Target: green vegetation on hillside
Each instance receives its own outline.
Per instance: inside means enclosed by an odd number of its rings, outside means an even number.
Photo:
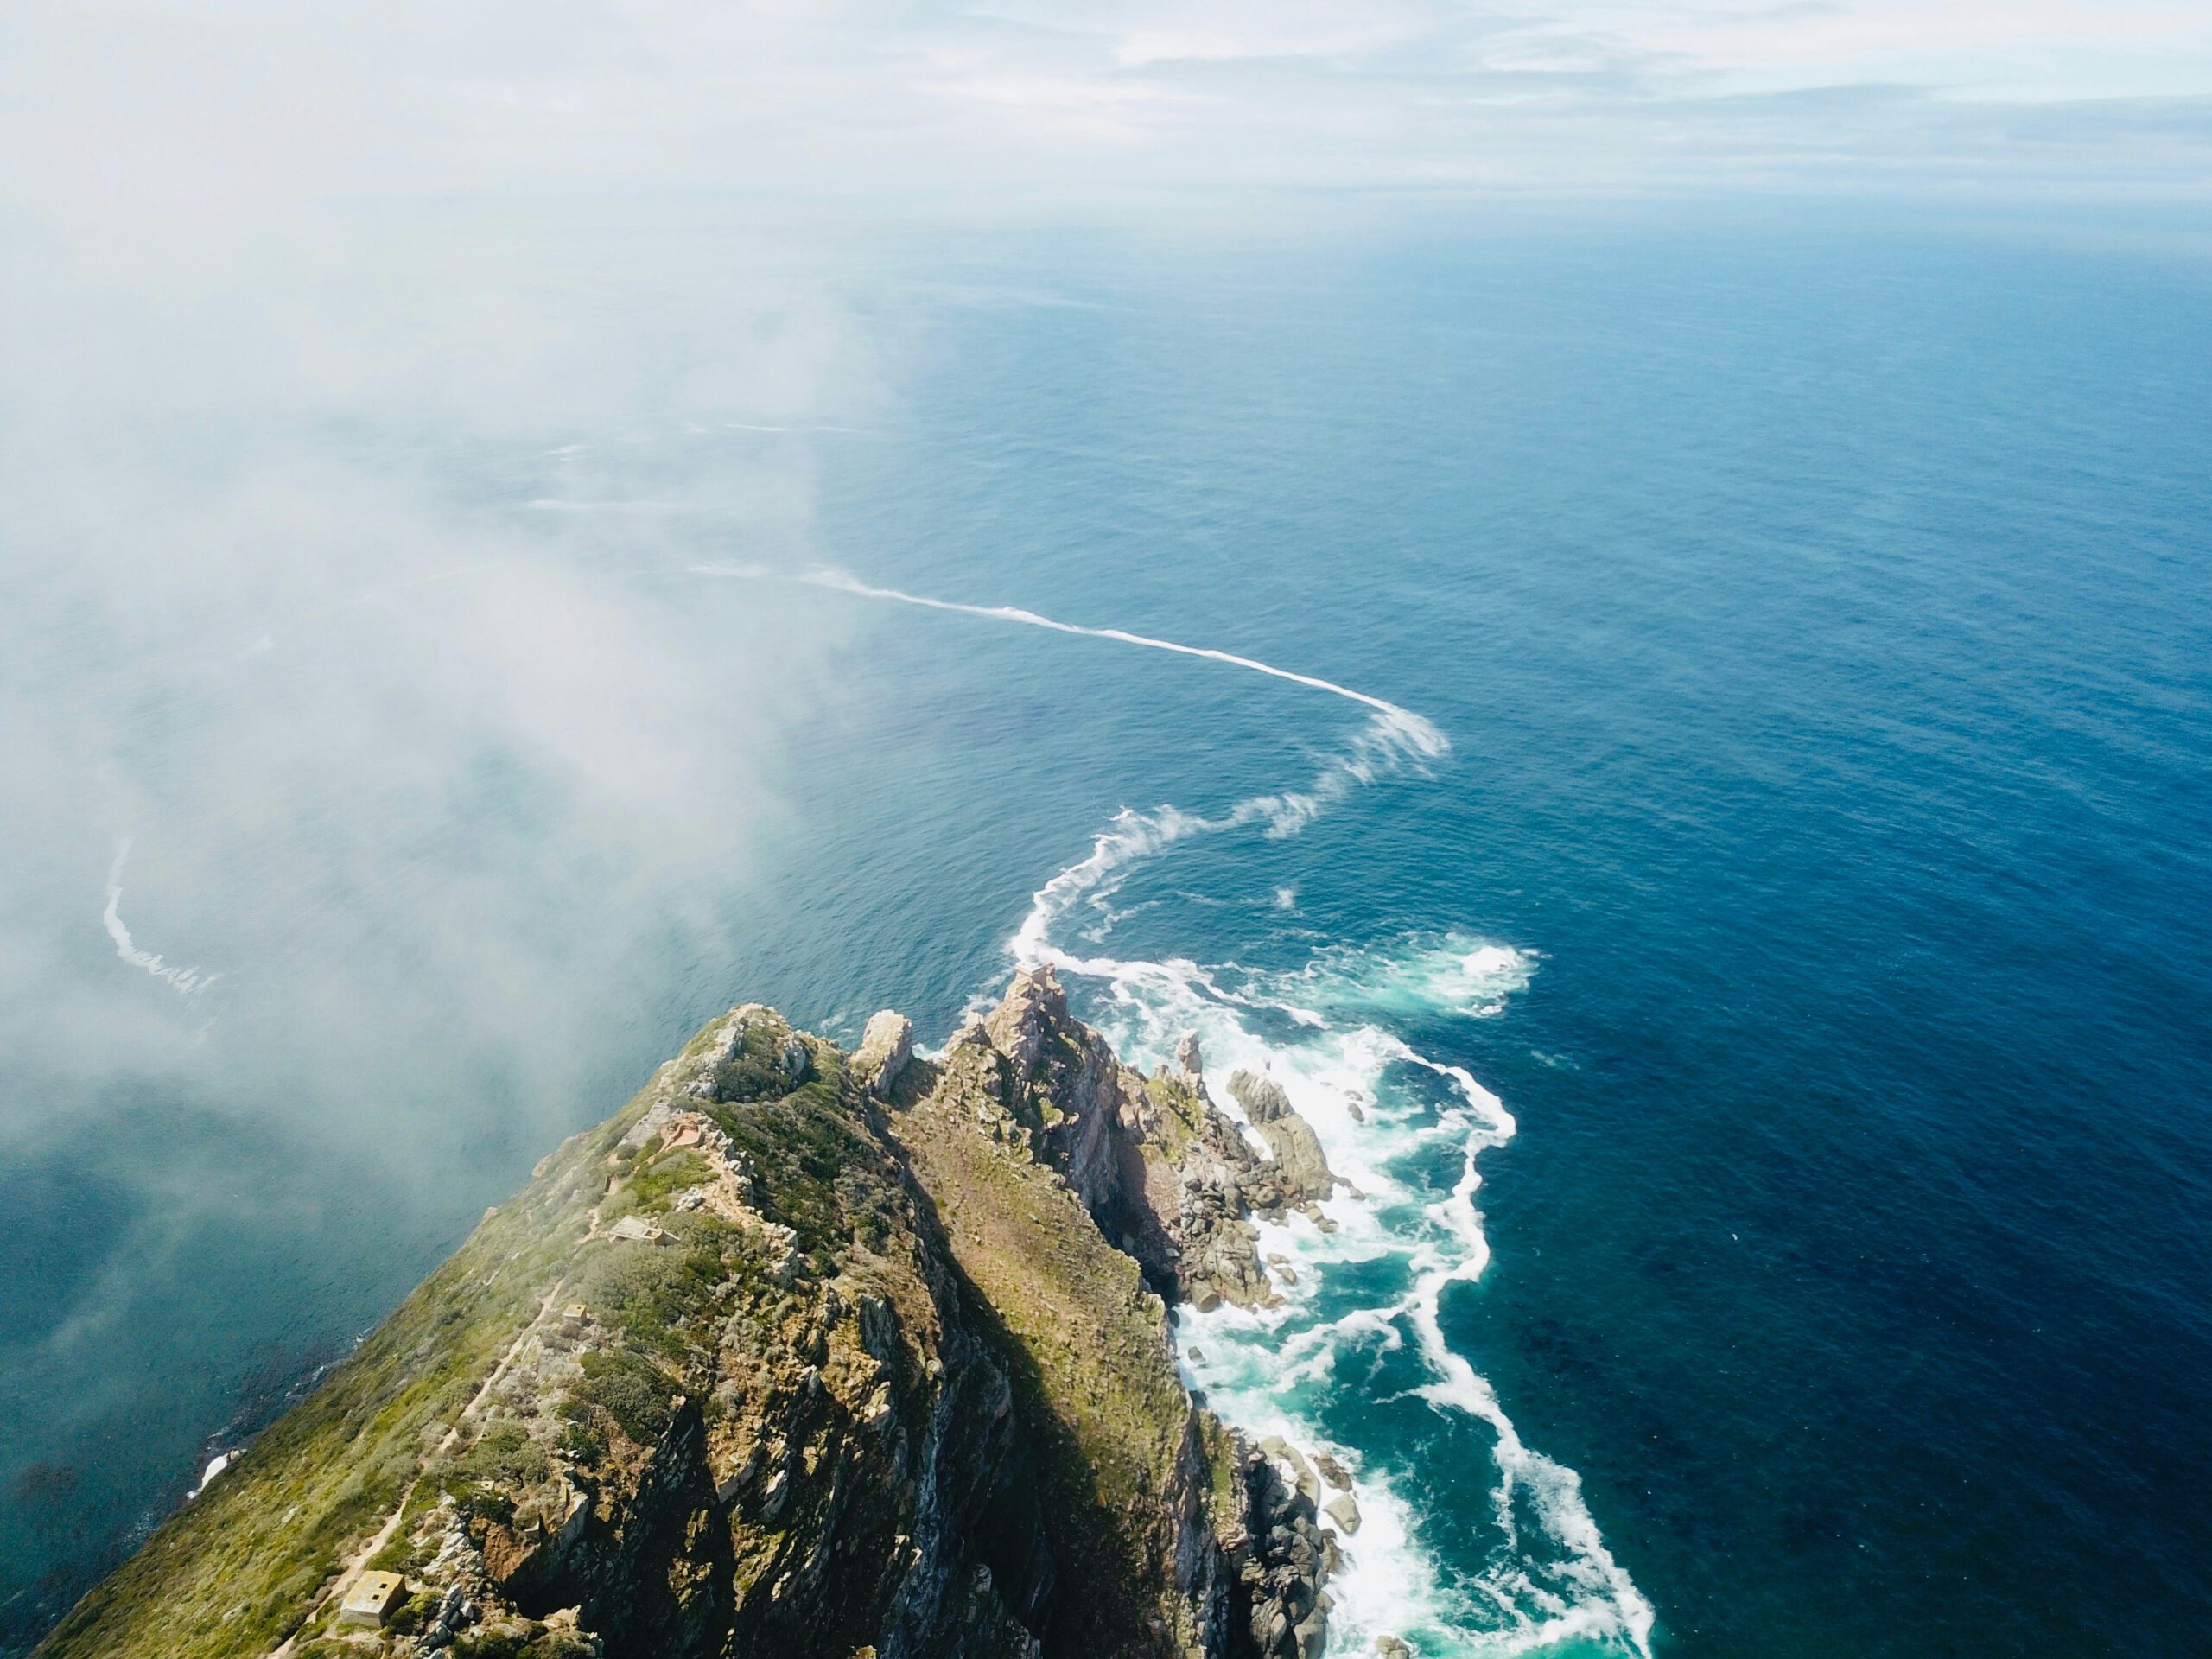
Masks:
[[[1168,1349],[1163,1306],[1052,1166],[1045,1129],[1067,1117],[1048,1068],[1017,1090],[1006,1057],[980,1041],[959,1042],[942,1068],[912,1063],[888,1122],[834,1047],[751,1007],[712,1024],[613,1120],[563,1145],[330,1378],[69,1614],[37,1659],[265,1659],[289,1639],[292,1659],[359,1659],[403,1636],[433,1637],[456,1659],[568,1659],[586,1650],[578,1623],[617,1652],[850,1656],[906,1619],[937,1648],[1014,1658],[1043,1634],[1052,1653],[1168,1656],[1206,1640],[1190,1573],[1196,1537],[1234,1529],[1235,1448],[1183,1391]],[[336,1599],[364,1567],[402,1574],[408,1594],[381,1640],[337,1628]]]
[[[1162,1553],[1172,1548],[1194,1414],[1168,1352],[1162,1304],[1144,1288],[1137,1262],[1107,1243],[1058,1173],[1033,1159],[1028,1126],[1007,1110],[1011,1083],[1004,1058],[977,1044],[957,1044],[934,1090],[893,1124],[939,1214],[958,1262],[982,1297],[1007,1351],[1025,1410],[1046,1452],[1047,1512],[1070,1538],[1058,1554],[1075,1580],[1064,1586],[1058,1605],[1070,1643],[1128,1642],[1156,1617],[1182,1622],[1159,1592],[1173,1576]],[[1006,1119],[1002,1134],[977,1133],[996,1116]]]

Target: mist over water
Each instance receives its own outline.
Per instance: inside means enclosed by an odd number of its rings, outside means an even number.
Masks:
[[[13,342],[1,370],[0,524],[9,596],[0,613],[0,793],[8,823],[0,963],[0,1631],[32,1631],[185,1490],[213,1449],[252,1427],[378,1317],[555,1141],[620,1100],[677,1032],[732,996],[742,893],[765,841],[794,830],[781,785],[787,721],[836,715],[838,620],[785,594],[732,602],[678,576],[653,519],[554,523],[531,504],[557,492],[629,498],[672,474],[717,528],[781,553],[808,543],[810,469],[728,424],[872,407],[874,361],[827,293],[705,230],[652,254],[541,222],[426,213],[327,216],[241,271],[117,272],[79,249],[17,241],[5,265]],[[679,273],[640,289],[641,264]]]
[[[10,601],[0,609],[0,1641],[26,1637],[245,1433],[384,1313],[560,1135],[603,1116],[712,1012],[758,997],[842,1039],[893,1005],[937,1040],[1023,956],[1053,955],[1084,1012],[1147,1064],[1198,1027],[1217,1100],[1236,1065],[1272,1067],[1363,1194],[1268,1237],[1298,1276],[1282,1310],[1183,1318],[1186,1372],[1224,1412],[1354,1465],[1363,1518],[1340,1590],[1344,1649],[1402,1632],[1424,1652],[2087,1653],[2190,1650],[2212,1554],[2203,1413],[2212,1362],[2207,817],[2209,269],[2187,241],[2057,245],[1884,224],[1661,235],[1630,222],[1380,225],[1366,242],[1052,235],[836,241],[767,232],[721,208],[582,225],[516,213],[334,217],[251,285],[186,269],[162,283],[16,254],[10,293],[51,325],[1,365],[0,514]]]

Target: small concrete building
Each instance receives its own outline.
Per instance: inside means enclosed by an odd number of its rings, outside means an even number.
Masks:
[[[342,1602],[338,1617],[339,1624],[378,1630],[407,1595],[404,1580],[400,1574],[381,1571],[370,1571],[360,1574]]]

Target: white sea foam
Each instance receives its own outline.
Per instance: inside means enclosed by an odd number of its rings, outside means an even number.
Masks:
[[[1276,1308],[1179,1312],[1177,1344],[1191,1381],[1227,1419],[1258,1437],[1275,1433],[1310,1452],[1326,1450],[1355,1471],[1362,1524],[1332,1584],[1332,1649],[1357,1654],[1386,1634],[1403,1638],[1423,1655],[1521,1653],[1582,1641],[1649,1656],[1653,1610],[1606,1548],[1573,1472],[1525,1445],[1490,1384],[1446,1341],[1439,1310],[1447,1287],[1478,1279],[1491,1258],[1476,1202],[1478,1155],[1516,1134],[1514,1116],[1465,1069],[1423,1055],[1382,1022],[1411,1014],[1497,1017],[1530,981],[1536,958],[1501,943],[1449,933],[1379,949],[1325,950],[1297,971],[1268,973],[1185,959],[1124,958],[1054,943],[1077,909],[1096,910],[1099,939],[1111,930],[1111,898],[1136,866],[1195,836],[1246,827],[1277,832],[1264,796],[1210,819],[1172,808],[1121,815],[1083,857],[1039,887],[1008,949],[1014,962],[1048,961],[1094,988],[1094,1016],[1129,1056],[1165,1058],[1184,1030],[1198,1032],[1211,1095],[1240,1119],[1225,1081],[1237,1069],[1268,1071],[1316,1131],[1335,1170],[1363,1194],[1321,1205],[1338,1230],[1326,1235],[1300,1217],[1261,1227],[1262,1256],[1283,1256],[1296,1275]],[[1327,1390],[1360,1388],[1363,1370],[1411,1344],[1427,1378],[1414,1391],[1434,1410],[1489,1430],[1488,1511],[1497,1541],[1481,1561],[1446,1565],[1414,1498],[1414,1471],[1388,1467],[1325,1433],[1317,1420]],[[1316,1305],[1349,1268],[1395,1262],[1404,1287],[1380,1301],[1322,1317]],[[1423,1153],[1457,1151],[1458,1179],[1440,1197],[1418,1179]],[[1322,773],[1344,781],[1307,792],[1324,802],[1380,773],[1332,762]]]
[[[1264,977],[1267,994],[1274,1000],[1294,1000],[1303,1006],[1415,1016],[1441,1010],[1487,1018],[1503,1013],[1508,997],[1525,988],[1539,959],[1530,952],[1453,931],[1407,940],[1386,952],[1349,947],[1324,950],[1303,969]]]
[[[1331,693],[1371,708],[1408,743],[1431,755],[1441,754],[1449,748],[1448,740],[1425,718],[1379,697],[1324,679],[1218,649],[1201,647],[1113,628],[1076,625],[1014,607],[985,607],[922,596],[868,584],[839,571],[821,571],[798,578],[813,584],[865,597],[1009,622],[1065,633],[1095,638],[1217,661]]]
[[[1192,836],[1218,834],[1258,823],[1274,839],[1295,835],[1319,813],[1357,787],[1441,752],[1402,722],[1378,715],[1352,737],[1341,753],[1324,762],[1305,789],[1246,798],[1211,819],[1168,805],[1144,813],[1125,808],[1095,839],[1090,854],[1059,872],[1033,893],[1029,912],[1007,945],[1016,963],[1052,963],[1070,971],[1111,979],[1156,970],[1159,964],[1128,963],[1072,954],[1052,943],[1052,930],[1078,903],[1107,915],[1124,870]],[[1225,1001],[1236,1001],[1235,995],[1209,982],[1209,994]],[[1175,976],[1193,971],[1186,963],[1173,967]],[[1435,745],[1449,745],[1436,733]],[[1435,732],[1424,720],[1419,728]]]
[[[226,1470],[238,1454],[234,1452],[226,1452],[216,1454],[207,1461],[199,1481],[187,1495],[187,1502],[196,1499],[217,1477]]]
[[[1478,1279],[1491,1259],[1476,1205],[1478,1155],[1516,1133],[1513,1115],[1465,1069],[1432,1059],[1381,1027],[1344,1008],[1288,1043],[1259,1033],[1243,1010],[1265,1003],[1265,989],[1247,989],[1237,1005],[1217,1001],[1207,988],[1224,970],[1132,963],[1106,985],[1102,1022],[1135,1053],[1164,1055],[1176,1031],[1198,1030],[1211,1094],[1235,1116],[1225,1078],[1238,1069],[1267,1070],[1319,1136],[1333,1168],[1363,1193],[1321,1206],[1338,1230],[1325,1235],[1301,1218],[1262,1225],[1259,1249],[1287,1259],[1298,1276],[1276,1309],[1179,1313],[1177,1338],[1191,1379],[1227,1417],[1255,1434],[1278,1433],[1310,1451],[1328,1450],[1356,1471],[1362,1529],[1342,1542],[1350,1565],[1332,1584],[1333,1649],[1357,1653],[1382,1634],[1403,1637],[1424,1654],[1522,1652],[1583,1638],[1648,1654],[1652,1610],[1606,1548],[1573,1472],[1526,1446],[1488,1383],[1444,1338],[1439,1307],[1448,1286]],[[1428,1543],[1406,1478],[1336,1440],[1315,1421],[1324,1389],[1358,1388],[1366,1370],[1412,1343],[1427,1377],[1414,1391],[1435,1410],[1478,1421],[1491,1432],[1488,1509],[1499,1545],[1486,1561],[1448,1573]],[[1403,1288],[1379,1301],[1321,1316],[1316,1304],[1342,1305],[1332,1270],[1395,1261],[1404,1268]],[[1450,1147],[1458,1154],[1458,1179],[1435,1197],[1414,1176],[1423,1152]],[[1528,964],[1519,957],[1493,958],[1484,1007],[1527,983]],[[1385,983],[1425,951],[1377,952]],[[1422,1075],[1435,1080],[1440,1103],[1414,1084]],[[1459,982],[1438,1009],[1461,1006]]]
[[[1321,1205],[1337,1230],[1325,1234],[1301,1217],[1260,1227],[1262,1255],[1283,1257],[1297,1277],[1275,1307],[1178,1313],[1178,1341],[1190,1379],[1232,1423],[1335,1456],[1355,1472],[1362,1524],[1332,1581],[1332,1648],[1351,1654],[1395,1634],[1425,1655],[1522,1653],[1581,1638],[1649,1656],[1653,1611],[1605,1548],[1573,1472],[1525,1446],[1488,1383],[1445,1339],[1439,1311],[1446,1287],[1479,1278],[1490,1257],[1476,1202],[1478,1155],[1516,1133],[1512,1114],[1466,1070],[1423,1056],[1382,1023],[1408,1014],[1495,1017],[1529,982],[1535,959],[1502,943],[1448,934],[1388,950],[1331,950],[1291,974],[1073,950],[1060,943],[1079,908],[1085,945],[1101,945],[1123,915],[1113,902],[1133,868],[1193,839],[1244,830],[1285,838],[1357,787],[1446,753],[1450,742],[1430,721],[1384,699],[1244,656],[1112,629],[1073,625],[1014,607],[969,605],[879,588],[833,570],[801,575],[737,566],[696,566],[698,575],[798,581],[863,597],[1207,658],[1361,703],[1371,717],[1302,789],[1250,797],[1210,817],[1171,806],[1119,813],[1082,857],[1040,886],[1007,948],[1012,965],[1047,962],[1094,988],[1092,1015],[1130,1058],[1165,1058],[1183,1031],[1199,1033],[1210,1094],[1238,1118],[1225,1081],[1238,1068],[1270,1072],[1315,1131],[1334,1170],[1362,1192]],[[1403,1354],[1410,1339],[1426,1376],[1414,1394],[1446,1418],[1479,1422],[1491,1433],[1490,1508],[1498,1540],[1480,1561],[1446,1567],[1416,1506],[1413,1471],[1395,1470],[1325,1433],[1315,1421],[1320,1394],[1351,1363]],[[1322,1318],[1316,1303],[1332,1278],[1380,1263],[1401,1268],[1398,1293]],[[1437,1147],[1458,1150],[1458,1179],[1439,1198],[1418,1171]],[[1294,1037],[1269,1037],[1286,1020]]]
[[[184,995],[201,995],[220,979],[221,974],[206,974],[197,968],[168,967],[162,957],[138,950],[118,911],[122,893],[120,879],[132,844],[129,837],[119,841],[108,877],[102,922],[122,961],[144,970]]]

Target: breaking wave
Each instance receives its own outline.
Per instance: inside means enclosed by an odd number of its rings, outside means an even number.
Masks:
[[[1532,953],[1458,933],[1403,940],[1382,948],[1329,947],[1293,971],[1108,955],[1117,893],[1138,867],[1194,838],[1243,829],[1292,836],[1332,800],[1437,751],[1402,740],[1402,725],[1378,719],[1300,791],[1252,797],[1210,818],[1172,807],[1119,814],[1082,858],[1043,884],[1007,948],[1011,963],[1052,962],[1126,1056],[1146,1064],[1166,1058],[1184,1031],[1198,1033],[1210,1094],[1234,1116],[1226,1081],[1239,1068],[1271,1073],[1315,1130],[1334,1169],[1359,1192],[1322,1204],[1333,1232],[1300,1217],[1261,1225],[1262,1256],[1280,1259],[1278,1307],[1178,1312],[1177,1342],[1186,1378],[1228,1420],[1257,1437],[1277,1434],[1310,1453],[1327,1452],[1354,1473],[1360,1524],[1353,1535],[1332,1519],[1347,1564],[1332,1580],[1332,1650],[1356,1654],[1394,1636],[1422,1655],[1504,1655],[1582,1643],[1649,1656],[1654,1611],[1605,1546],[1573,1471],[1525,1445],[1491,1386],[1445,1338],[1440,1308],[1447,1288],[1479,1279],[1490,1259],[1476,1200],[1478,1157],[1516,1132],[1514,1116],[1468,1071],[1421,1053],[1392,1028],[1415,1019],[1499,1017],[1537,969]],[[1358,1426],[1380,1360],[1403,1352],[1418,1358],[1421,1379],[1410,1389],[1433,1410],[1488,1435],[1488,1529],[1478,1566],[1440,1547],[1417,1472],[1363,1445]],[[1081,949],[1061,944],[1080,918]]]
[[[1086,880],[1108,880],[1162,843],[1133,829],[1046,887],[1012,947],[1086,981],[1085,1009],[1133,1061],[1163,1060],[1185,1030],[1198,1033],[1210,1094],[1235,1116],[1226,1081],[1238,1069],[1269,1072],[1313,1128],[1334,1170],[1357,1192],[1322,1203],[1332,1233],[1298,1216],[1260,1224],[1262,1255],[1275,1260],[1280,1306],[1178,1313],[1177,1343],[1187,1379],[1225,1418],[1256,1436],[1278,1434],[1308,1454],[1326,1451],[1354,1473],[1360,1526],[1353,1535],[1332,1521],[1348,1565],[1332,1580],[1332,1651],[1371,1651],[1377,1637],[1398,1637],[1422,1656],[1510,1654],[1583,1643],[1649,1655],[1653,1610],[1605,1545],[1574,1473],[1524,1443],[1491,1387],[1446,1339],[1440,1312],[1447,1289],[1480,1278],[1491,1255],[1476,1204],[1480,1154],[1510,1140],[1517,1126],[1503,1103],[1464,1068],[1425,1056],[1390,1027],[1408,1014],[1497,1017],[1536,968],[1529,954],[1455,935],[1363,950],[1330,950],[1294,972],[1077,954],[1052,948],[1051,923],[1077,902]],[[1360,1431],[1387,1359],[1416,1358],[1418,1378],[1397,1390],[1487,1436],[1487,1523],[1478,1566],[1439,1544],[1430,1513],[1440,1496]]]
[[[1333,1231],[1300,1217],[1260,1226],[1262,1254],[1276,1262],[1281,1301],[1268,1309],[1179,1310],[1176,1338],[1186,1377],[1226,1419],[1253,1434],[1332,1454],[1356,1477],[1357,1533],[1332,1518],[1346,1564],[1330,1581],[1332,1649],[1354,1654],[1395,1636],[1424,1656],[1511,1654],[1577,1643],[1649,1656],[1653,1610],[1608,1550],[1582,1497],[1579,1476],[1524,1444],[1487,1381],[1446,1339],[1440,1313],[1446,1289],[1479,1278],[1490,1257],[1476,1201],[1478,1156],[1515,1134],[1514,1117],[1468,1071],[1421,1054],[1392,1028],[1416,1019],[1500,1017],[1537,968],[1531,953],[1462,934],[1440,934],[1378,948],[1330,947],[1293,971],[1108,955],[1122,886],[1141,867],[1192,842],[1237,831],[1289,838],[1351,792],[1448,753],[1446,736],[1423,716],[1370,694],[1235,653],[1108,628],[1078,626],[1012,607],[970,605],[876,587],[836,570],[798,575],[737,565],[694,566],[698,575],[801,582],[860,597],[1197,657],[1304,686],[1364,706],[1370,716],[1300,787],[1245,798],[1211,817],[1170,805],[1117,813],[1084,855],[1044,882],[1006,947],[1009,967],[1051,962],[1123,1054],[1136,1062],[1166,1059],[1186,1030],[1199,1033],[1210,1094],[1236,1116],[1226,1081],[1236,1069],[1270,1071],[1319,1135],[1333,1169],[1356,1189],[1319,1205]],[[1484,1440],[1489,1467],[1487,1535],[1476,1552],[1438,1535],[1465,1489],[1424,1493],[1422,1473],[1360,1433],[1360,1416],[1408,1397]],[[1414,1359],[1418,1378],[1394,1396],[1376,1395],[1378,1361]],[[1295,890],[1276,889],[1268,910],[1294,909]],[[997,986],[979,989],[976,1008],[989,1005]]]

